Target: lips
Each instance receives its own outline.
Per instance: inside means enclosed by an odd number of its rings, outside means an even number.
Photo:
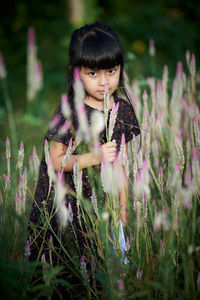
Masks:
[[[105,92],[104,90],[99,90],[98,92],[102,94],[106,93]],[[109,88],[108,93],[110,90]]]

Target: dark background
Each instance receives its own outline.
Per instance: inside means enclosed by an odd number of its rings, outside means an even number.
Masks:
[[[73,1],[61,0],[57,1],[45,0],[14,1],[8,0],[1,4],[0,15],[0,49],[3,55],[8,74],[7,79],[8,90],[13,105],[19,137],[28,139],[31,129],[36,133],[32,135],[33,140],[44,133],[47,127],[47,121],[60,100],[60,96],[65,90],[68,45],[72,31],[78,26],[98,20],[111,26],[119,33],[126,55],[126,61],[130,79],[137,78],[141,83],[148,76],[162,77],[163,65],[168,64],[170,78],[174,77],[177,61],[182,60],[185,68],[185,53],[188,49],[196,55],[198,63],[199,59],[200,37],[200,1],[182,0],[168,0],[162,1],[150,0],[79,0]],[[27,31],[30,26],[35,27],[38,50],[38,59],[42,62],[44,82],[42,91],[38,95],[36,100],[28,108],[26,97],[26,57]],[[7,133],[7,121],[4,96],[0,86],[0,115],[1,137],[5,140]],[[78,2],[82,3],[82,12],[74,19],[70,3]],[[148,55],[149,39],[155,39],[156,55],[154,60]],[[29,118],[23,119],[28,110]],[[30,117],[30,112],[33,118]]]

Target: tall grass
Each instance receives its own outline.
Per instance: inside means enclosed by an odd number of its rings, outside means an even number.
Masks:
[[[79,212],[87,229],[89,244],[83,257],[77,257],[63,248],[60,236],[54,232],[50,225],[51,215],[45,215],[42,209],[41,213],[46,220],[43,231],[49,226],[52,232],[49,242],[48,254],[59,257],[60,250],[54,246],[55,241],[59,244],[67,259],[56,267],[46,261],[42,246],[40,256],[36,263],[28,263],[31,239],[27,238],[27,224],[38,174],[39,160],[35,146],[28,166],[24,166],[24,156],[27,160],[22,143],[19,147],[19,151],[13,155],[12,146],[17,144],[17,136],[13,137],[14,124],[13,112],[7,102],[11,142],[8,137],[5,143],[4,163],[1,170],[0,221],[0,277],[2,294],[8,298],[24,299],[37,298],[43,295],[50,297],[59,284],[71,292],[72,298],[77,292],[76,286],[71,285],[62,275],[66,269],[75,275],[81,281],[80,292],[82,298],[89,299],[93,297],[107,299],[198,299],[200,294],[200,196],[200,172],[199,159],[200,141],[199,88],[195,64],[195,56],[187,52],[186,59],[188,70],[183,70],[182,63],[178,61],[176,74],[171,87],[168,78],[168,68],[164,67],[162,79],[146,78],[146,89],[142,89],[136,80],[128,87],[141,127],[141,147],[139,153],[135,137],[129,142],[129,157],[125,155],[123,139],[120,153],[121,163],[125,169],[129,184],[128,206],[129,220],[125,227],[115,219],[121,208],[117,200],[116,188],[121,179],[117,165],[101,165],[101,174],[95,183],[96,175],[89,169],[90,182],[95,182],[91,199],[83,199],[82,192],[81,171],[78,165],[74,165],[74,176]],[[63,184],[61,175],[56,176],[48,158],[48,144],[45,151],[49,169],[50,180],[55,181],[56,198],[55,203],[63,228],[72,221],[71,207],[63,207],[64,195],[68,192]],[[85,132],[79,133],[80,137],[86,137],[84,143],[91,148],[91,137],[86,123],[82,128]],[[1,59],[1,82],[5,88],[6,73]],[[32,48],[32,56],[35,53],[33,34],[29,32]],[[101,196],[104,190],[107,194],[107,202],[103,206]],[[73,148],[70,144],[65,159],[65,164]],[[93,147],[98,138],[93,136]],[[112,113],[118,113],[115,106]],[[5,92],[6,102],[9,98]],[[29,101],[33,95],[29,93]],[[77,103],[77,111],[81,104]],[[83,118],[80,122],[85,122]]]

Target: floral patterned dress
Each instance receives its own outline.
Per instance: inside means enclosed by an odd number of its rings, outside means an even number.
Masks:
[[[77,255],[81,256],[86,246],[83,232],[80,228],[77,215],[77,205],[76,198],[69,194],[66,195],[66,205],[71,204],[73,215],[73,219],[71,223],[70,222],[65,230],[60,231],[57,217],[54,208],[54,197],[55,193],[53,184],[49,188],[49,179],[45,160],[43,155],[40,166],[38,182],[35,193],[34,202],[30,213],[29,226],[28,230],[31,250],[30,261],[34,261],[40,258],[43,253],[45,253],[46,261],[53,261],[53,264],[58,264],[60,257],[55,254],[59,249],[64,247],[70,255],[74,255],[75,249],[79,249]],[[118,114],[113,133],[112,140],[115,139],[117,144],[117,152],[120,148],[122,134],[124,134],[126,143],[132,139],[133,135],[137,136],[140,132],[139,126],[132,106],[129,102],[119,97],[115,97],[115,103],[119,102]],[[74,138],[70,129],[64,136],[59,136],[59,129],[63,126],[65,119],[62,113],[61,106],[60,104],[56,110],[53,119],[56,114],[59,118],[58,124],[47,132],[45,139],[58,141],[68,146],[70,139],[75,139]],[[82,179],[83,185],[82,193],[84,198],[90,199],[92,193],[90,181],[87,169],[83,169]],[[64,179],[67,185],[74,191],[73,172],[64,172]],[[85,104],[85,108],[89,124],[90,124],[91,115],[94,110],[95,109]],[[101,144],[106,142],[106,132],[104,128],[100,135]],[[100,169],[99,165],[92,168],[98,173]],[[55,235],[60,236],[61,244],[55,236]],[[45,216],[49,215],[49,222],[47,222]],[[52,251],[50,256],[50,250],[52,246],[55,251]],[[75,122],[77,122],[76,116],[74,118]],[[77,154],[76,149],[73,154]]]

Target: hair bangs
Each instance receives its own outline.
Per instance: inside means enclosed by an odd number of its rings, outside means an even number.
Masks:
[[[104,33],[100,31],[95,31],[88,34],[82,42],[82,47],[78,61],[78,66],[80,67],[82,66],[93,69],[108,69],[113,67],[117,65],[123,65],[123,55],[121,47],[119,43],[114,39],[112,35]]]

